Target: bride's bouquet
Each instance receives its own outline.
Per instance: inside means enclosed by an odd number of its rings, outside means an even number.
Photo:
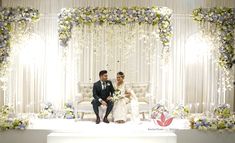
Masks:
[[[117,102],[119,99],[123,98],[121,95],[121,91],[118,89],[117,88],[114,92],[112,99],[113,102]]]

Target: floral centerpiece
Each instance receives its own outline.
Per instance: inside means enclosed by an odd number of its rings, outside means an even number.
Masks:
[[[65,106],[65,110],[64,117],[66,119],[74,119],[75,117],[74,108],[72,103],[68,102],[69,103],[65,103],[64,108]]]
[[[214,115],[219,118],[227,118],[231,117],[232,114],[231,113],[230,105],[228,104],[222,104],[220,105],[216,108],[214,110]]]
[[[173,109],[173,114],[175,117],[183,119],[189,116],[190,112],[189,108],[187,106],[183,106],[181,103],[180,105],[176,106],[174,110]]]
[[[4,106],[0,108],[0,131],[11,129],[22,129],[20,130],[26,129],[26,128],[29,124],[29,120],[24,118],[18,118],[12,115],[15,115],[13,108],[9,106],[5,105]]]
[[[52,118],[54,116],[55,112],[54,108],[53,107],[52,103],[48,102],[49,103],[46,103],[42,106],[44,106],[42,110],[39,112],[38,117],[38,118],[49,119],[47,118]]]

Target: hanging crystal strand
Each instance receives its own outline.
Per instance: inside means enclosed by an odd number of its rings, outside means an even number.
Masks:
[[[96,25],[94,25],[94,38],[92,40],[94,43],[94,47],[95,47],[94,51],[94,55],[95,59],[93,62],[96,64],[95,71],[98,71],[99,59],[98,54],[99,56],[98,52],[99,54],[99,49],[98,44],[97,46],[99,36],[98,35],[98,31],[97,33],[98,26]]]
[[[215,79],[215,80],[212,85],[208,85],[211,89],[211,94],[210,92],[211,97],[208,101],[210,102],[208,106],[209,106],[208,108],[210,112],[213,112],[215,106],[219,103],[218,99],[220,98],[218,93],[219,89],[218,91],[219,84],[217,83],[219,80],[220,76],[221,75],[217,76],[217,73],[219,73],[220,68],[218,64],[216,59],[218,58],[219,53],[217,49],[218,49],[218,43],[216,39],[216,35],[217,31],[216,30],[215,25],[207,23],[204,23],[204,26],[200,28],[205,30],[204,31],[202,34],[203,38],[209,39],[211,45],[210,46],[210,50],[211,56],[210,54],[211,59],[212,69],[211,71],[214,72],[211,74],[212,78],[210,79]]]
[[[222,73],[223,71],[222,76],[222,83],[221,88],[222,92],[221,96],[222,94],[222,99],[221,100],[223,101],[221,101],[224,105],[225,103],[226,96],[225,98],[226,94],[226,74],[223,70]]]
[[[102,66],[101,63],[101,53],[100,55],[101,51],[101,48],[100,50],[101,44],[99,43],[101,39],[101,35],[100,35],[102,31],[101,30],[101,26],[98,25],[97,24],[95,29],[96,31],[96,37],[97,37],[95,41],[96,43],[96,47],[97,51],[96,49],[97,56],[96,54],[97,61],[96,59],[97,67],[98,70],[100,65],[101,66]]]
[[[91,29],[91,35],[90,39],[91,43],[91,51],[90,51],[92,59],[90,63],[91,63],[91,69],[92,69],[90,74],[89,81],[91,84],[94,80],[93,74],[95,70],[95,66],[92,66],[97,63],[94,63],[95,59],[94,61],[95,57],[94,52],[95,51],[94,40],[92,39],[95,39],[94,34],[94,28],[95,30],[94,25],[93,23],[90,27]]]
[[[2,82],[1,88],[3,91],[3,96],[4,100],[3,105],[7,105],[10,103],[8,101],[10,100],[8,98],[10,97],[6,95],[7,85],[7,80],[6,76],[3,76],[1,77],[0,78],[1,84]]]
[[[109,50],[110,50],[109,43],[110,39],[108,38],[109,34],[108,30],[109,28],[107,24],[105,22],[104,27],[104,39],[103,39],[105,46],[104,45],[105,49],[105,57],[104,55],[105,59],[104,58],[105,62],[105,68],[109,71],[110,71],[110,67],[109,62],[110,55]]]
[[[107,34],[106,32],[107,28],[106,30],[107,26],[106,23],[102,26],[104,26],[103,31],[103,39],[101,40],[104,40],[99,42],[104,42],[104,55],[105,55],[103,60],[105,65],[104,64],[105,69],[109,70],[108,59],[108,43],[106,39],[107,37],[106,33]]]

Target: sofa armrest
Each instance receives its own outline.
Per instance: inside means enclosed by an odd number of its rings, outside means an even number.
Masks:
[[[77,104],[82,102],[83,101],[83,97],[81,93],[78,93],[76,97],[75,95],[75,101]]]
[[[152,97],[150,93],[145,93],[145,96],[142,97],[142,102],[144,99],[145,102],[150,103],[152,99]]]

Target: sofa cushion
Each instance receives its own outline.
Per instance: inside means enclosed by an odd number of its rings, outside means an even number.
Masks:
[[[134,83],[136,84],[132,84],[132,89],[136,95],[138,99],[139,102],[148,102],[148,99],[146,98],[146,94],[148,91],[148,84],[140,83],[141,84],[137,83]]]
[[[91,83],[84,83],[79,85],[79,90],[81,95],[82,95],[81,99],[82,98],[81,100],[84,101],[90,101],[91,102],[93,98],[92,92],[93,86],[93,84]]]

